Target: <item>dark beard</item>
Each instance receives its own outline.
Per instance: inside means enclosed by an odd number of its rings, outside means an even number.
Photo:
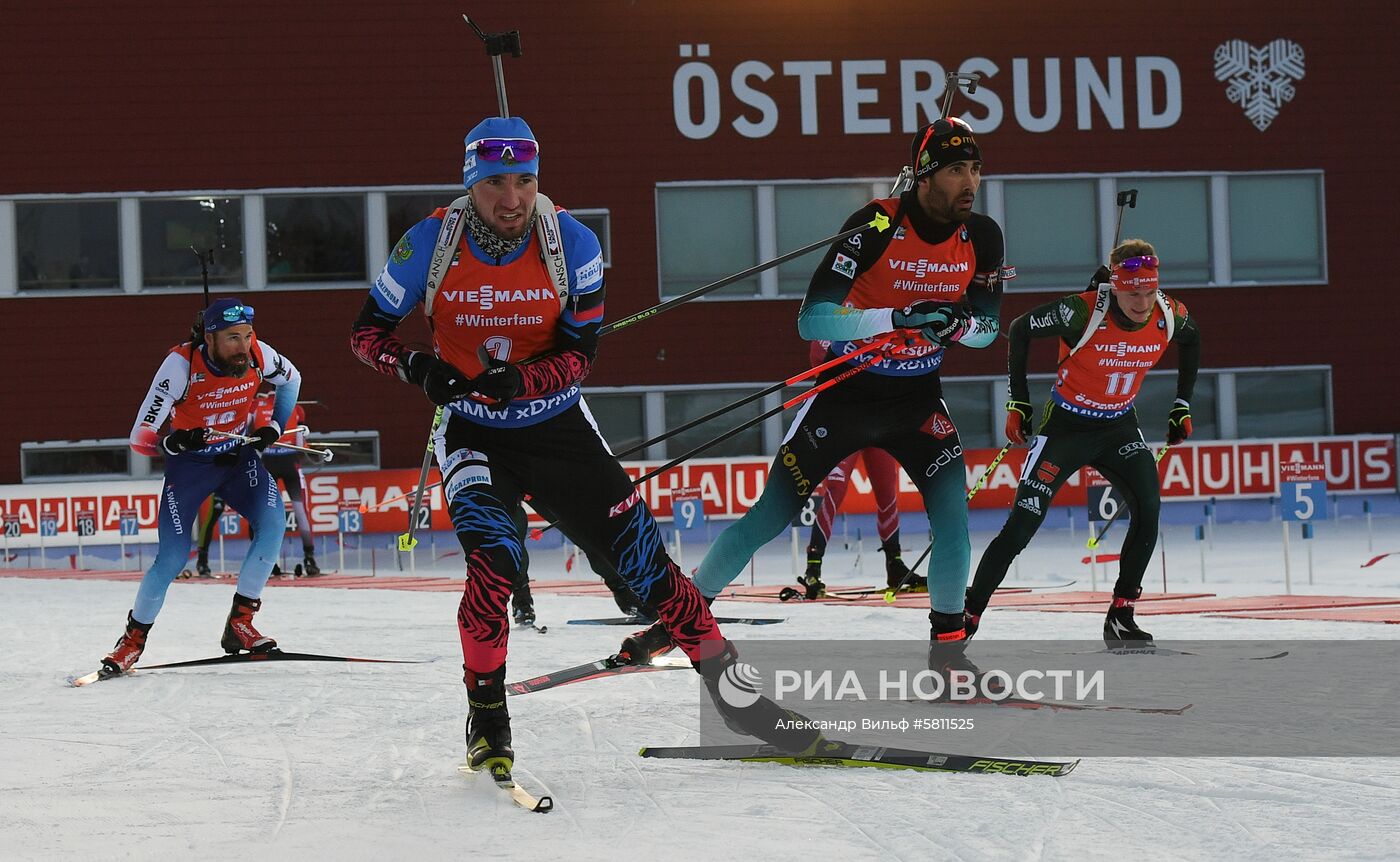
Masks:
[[[250,365],[250,358],[246,355],[237,364],[218,355],[206,347],[203,354],[215,371],[234,377],[240,377],[247,371]]]
[[[485,254],[498,260],[518,250],[528,241],[535,222],[536,215],[532,213],[525,230],[520,237],[513,239],[506,239],[497,234],[486,225],[474,208],[474,204],[468,196],[468,205],[465,211],[466,229],[472,238]]]

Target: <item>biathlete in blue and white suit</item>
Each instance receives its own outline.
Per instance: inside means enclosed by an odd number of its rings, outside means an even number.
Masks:
[[[130,446],[140,454],[165,456],[165,481],[158,503],[159,551],[140,586],[123,635],[102,663],[109,673],[128,671],[142,654],[150,628],[162,607],[169,586],[187,562],[201,503],[216,492],[253,525],[254,538],[239,573],[237,589],[220,644],[227,653],[271,651],[277,643],[252,627],[253,614],[261,607],[260,597],[278,555],[285,529],[281,492],[260,461],[261,452],[278,439],[299,395],[301,376],[290,360],[256,338],[252,325],[254,310],[233,297],[214,301],[202,315],[202,337],[171,348],[151,384],[130,435]],[[259,386],[264,381],[278,387],[272,421],[254,430],[249,444],[210,432],[244,433]],[[171,429],[162,436],[159,431],[169,415]]]
[[[592,366],[604,308],[602,256],[597,238],[566,212],[558,210],[538,190],[539,144],[524,119],[493,117],[477,125],[467,136],[463,178],[468,194],[411,228],[394,248],[353,327],[351,348],[362,361],[379,371],[422,388],[432,402],[448,407],[433,440],[452,522],[466,557],[466,584],[457,615],[469,708],[466,731],[469,762],[473,768],[508,775],[514,758],[505,694],[505,666],[509,628],[507,603],[522,560],[522,536],[510,516],[526,493],[550,511],[587,553],[608,560],[640,599],[654,606],[678,643],[712,687],[734,657],[699,593],[667,555],[657,522],[604,441],[580,396],[580,383]],[[719,707],[731,720],[776,744],[800,750],[816,738],[811,731],[774,731],[782,711],[764,698],[744,708]],[[402,319],[422,303],[432,329],[434,353],[410,350],[392,334]]]

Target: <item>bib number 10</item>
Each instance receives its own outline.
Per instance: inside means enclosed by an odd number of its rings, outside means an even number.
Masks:
[[[236,421],[239,411],[231,410],[219,413],[206,415],[204,421],[205,426],[209,428],[215,428],[233,423]]]

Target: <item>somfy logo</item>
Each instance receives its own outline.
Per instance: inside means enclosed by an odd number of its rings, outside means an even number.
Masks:
[[[1230,40],[1218,46],[1214,52],[1215,78],[1227,84],[1226,95],[1229,100],[1240,105],[1249,121],[1260,131],[1265,131],[1278,115],[1283,104],[1292,100],[1296,93],[1293,83],[1305,77],[1304,50],[1296,43],[1282,38],[1273,40],[1262,50],[1241,39]]]
[[[760,697],[758,690],[761,683],[761,675],[757,668],[744,662],[736,662],[725,669],[718,683],[718,688],[721,699],[730,706],[741,709],[752,706]]]

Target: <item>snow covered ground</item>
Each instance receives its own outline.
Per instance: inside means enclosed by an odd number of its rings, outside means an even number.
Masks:
[[[691,672],[641,674],[591,682],[512,699],[519,779],[555,798],[556,812],[544,817],[516,809],[483,780],[462,777],[464,698],[455,625],[456,593],[269,588],[258,625],[289,649],[388,658],[440,658],[416,665],[285,664],[154,672],[74,690],[63,685],[67,675],[91,670],[119,633],[135,583],[6,579],[0,571],[0,641],[6,645],[0,705],[0,859],[424,859],[695,859],[734,856],[759,859],[1070,859],[1141,856],[1156,859],[1393,858],[1400,850],[1400,759],[1090,759],[1063,779],[642,760],[639,746],[695,744],[700,682]],[[615,615],[610,599],[540,593],[536,604],[549,633],[514,631],[508,677],[520,679],[610,654],[626,628],[565,625],[569,618]],[[719,614],[786,616],[784,625],[729,629],[733,638],[923,638],[928,630],[923,611],[891,608],[721,603]],[[1368,568],[1364,520],[1319,523],[1309,588],[1302,542],[1294,540],[1294,592],[1400,597],[1400,554]],[[1216,530],[1203,590],[1229,595],[1283,593],[1279,524],[1223,524]],[[175,584],[144,656],[151,663],[215,655],[232,585]],[[1335,622],[1236,620],[1178,615],[1151,618],[1159,638],[1396,638],[1400,626]],[[1082,524],[1074,541],[1064,529],[1040,536],[1010,582],[1088,581]],[[1005,637],[1091,638],[1099,631],[1101,608],[1088,615],[995,611],[986,621]],[[1201,588],[1198,549],[1188,527],[1168,531],[1168,582],[1173,591]],[[871,583],[882,575],[881,559],[868,539],[862,574],[838,536],[826,566],[830,582]],[[785,538],[763,551],[754,570],[758,583],[785,583],[790,566]],[[579,567],[564,575],[560,550],[535,554],[535,577],[582,579]],[[1400,549],[1400,518],[1376,519],[1376,553]],[[1160,564],[1154,560],[1147,588],[1160,588]],[[444,556],[436,567],[447,575],[461,560]],[[905,546],[919,532],[907,518]]]

